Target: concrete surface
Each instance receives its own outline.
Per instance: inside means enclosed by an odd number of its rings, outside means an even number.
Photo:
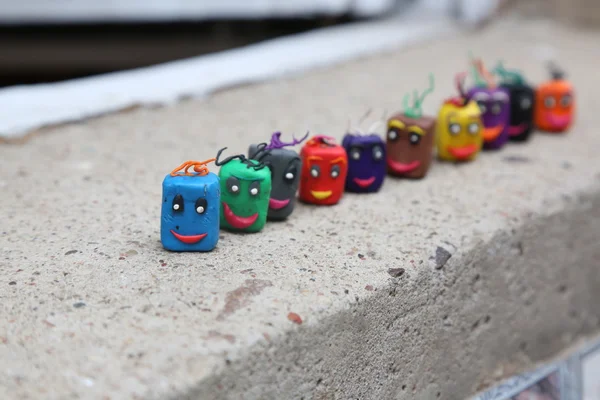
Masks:
[[[0,147],[0,288],[0,399],[60,398],[321,399],[460,399],[551,357],[600,330],[600,164],[597,127],[599,35],[574,32],[539,21],[526,24],[510,19],[479,33],[319,71],[295,79],[232,89],[202,101],[189,101],[165,109],[141,109],[39,132],[27,143]],[[268,137],[272,131],[322,133],[341,137],[349,116],[357,117],[373,106],[375,115],[399,109],[404,92],[424,86],[430,69],[437,77],[437,91],[426,101],[425,112],[434,113],[443,98],[453,93],[452,73],[465,68],[468,49],[492,62],[499,58],[526,71],[535,83],[547,78],[545,69],[533,55],[549,51],[557,51],[577,90],[579,113],[576,126],[567,136],[536,135],[530,143],[483,155],[476,163],[458,166],[436,163],[424,181],[388,180],[379,195],[347,195],[339,206],[319,208],[299,205],[289,222],[269,224],[262,233],[244,236],[224,232],[215,252],[208,254],[173,254],[163,251],[159,242],[160,189],[163,176],[184,159],[211,157],[221,145],[243,152],[248,143]]]

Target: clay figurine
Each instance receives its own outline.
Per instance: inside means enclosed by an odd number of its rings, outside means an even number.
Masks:
[[[343,195],[345,182],[348,168],[348,162],[346,152],[343,147],[336,143],[334,138],[327,136],[319,135],[311,138],[302,148],[301,152],[302,168],[299,195],[300,200],[307,203],[321,205],[332,205],[338,203]]]
[[[500,87],[505,89],[509,92],[510,112],[510,124],[508,128],[509,139],[512,141],[522,142],[528,140],[533,129],[534,125],[533,121],[535,94],[534,89],[527,83],[522,75],[519,71],[505,69],[502,63],[498,63],[493,72],[501,77]]]
[[[281,132],[275,132],[272,136],[269,144],[264,143],[256,145],[251,145],[248,151],[248,157],[263,163],[270,169],[272,185],[268,208],[268,212],[267,216],[269,220],[284,220],[293,212],[296,199],[296,194],[300,180],[301,162],[300,158],[297,152],[290,148],[286,148],[302,143],[308,136],[308,132],[304,137],[299,140],[294,139],[289,143],[285,143],[280,140]]]
[[[438,115],[436,136],[437,154],[439,159],[446,161],[453,161],[458,162],[475,160],[483,145],[481,114],[478,104],[472,100],[467,100],[466,95],[463,89],[463,84],[467,73],[457,74],[456,80],[459,96],[451,98],[445,101],[441,107]]]
[[[347,133],[342,140],[342,145],[346,151],[348,160],[348,171],[345,186],[346,191],[361,193],[368,193],[377,192],[382,185],[386,172],[386,153],[385,144],[381,137],[375,133],[362,134],[360,133]],[[369,132],[373,131],[372,127]]]
[[[423,116],[421,108],[424,98],[434,90],[434,77],[430,74],[430,87],[419,96],[416,90],[413,97],[413,105],[409,107],[409,93],[404,97],[404,112],[394,115],[388,120],[386,145],[388,173],[394,176],[417,179],[423,178],[427,174],[432,158],[436,122],[433,117]]]
[[[481,111],[481,117],[483,124],[483,128],[484,149],[493,150],[502,148],[509,138],[510,114],[510,99],[508,90],[506,88],[497,86],[492,75],[485,69],[481,60],[473,60],[473,74],[476,81],[476,85],[468,91],[467,96],[468,100],[473,100],[477,102]]]
[[[226,148],[222,148],[217,155],[215,164],[221,167],[219,173],[221,193],[221,227],[230,231],[247,232],[257,232],[263,229],[266,222],[271,188],[271,174],[269,168],[259,161],[246,158],[243,154],[232,156],[220,161],[220,156]]]
[[[541,84],[537,87],[534,116],[536,127],[543,131],[559,133],[569,129],[574,119],[575,111],[574,87],[564,77],[564,73],[551,63],[549,67],[552,76],[551,80]]]
[[[219,179],[214,173],[210,173],[206,165],[216,159],[201,161],[188,161],[173,170],[163,181],[161,219],[161,241],[164,248],[171,251],[195,251],[204,252],[214,249],[219,239],[219,206],[220,202]]]

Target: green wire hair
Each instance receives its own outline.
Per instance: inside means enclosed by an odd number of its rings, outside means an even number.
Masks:
[[[417,90],[414,91],[413,96],[413,102],[412,107],[409,103],[410,99],[410,93],[407,93],[404,97],[403,101],[404,109],[404,113],[408,118],[419,119],[422,115],[422,104],[426,96],[434,91],[435,85],[434,76],[431,72],[429,75],[429,87],[425,90],[419,95]]]
[[[507,70],[501,61],[499,61],[496,66],[492,72],[497,75],[501,78],[503,83],[510,83],[519,85],[523,85],[525,82],[524,78],[520,71],[514,70]]]

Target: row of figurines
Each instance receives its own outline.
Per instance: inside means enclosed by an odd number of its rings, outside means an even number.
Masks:
[[[299,154],[291,148],[305,141],[308,136],[286,143],[281,141],[281,132],[274,133],[269,143],[251,145],[246,156],[241,154],[221,159],[224,148],[219,151],[216,158],[201,162],[189,161],[174,169],[163,181],[163,202],[161,220],[161,241],[165,249],[173,251],[210,251],[217,245],[220,228],[241,232],[257,232],[263,229],[267,220],[284,220],[294,211],[297,192],[300,200],[309,204],[330,205],[338,203],[345,191],[366,193],[378,191],[386,175],[417,179],[426,176],[436,146],[438,158],[447,161],[462,162],[474,160],[481,149],[500,149],[507,140],[523,141],[528,138],[534,126],[544,131],[563,132],[571,125],[574,113],[573,88],[555,71],[551,81],[542,84],[535,90],[524,82],[520,75],[509,75],[505,70],[503,82],[496,87],[489,78],[485,85],[477,85],[467,92],[462,90],[465,74],[457,75],[459,96],[446,100],[441,107],[437,119],[421,115],[420,108],[425,95],[432,90],[432,86],[420,96],[415,94],[412,107],[405,101],[404,111],[388,118],[385,142],[377,133],[347,132],[340,145],[329,136],[315,136],[306,141]],[[220,168],[218,176],[208,171],[207,163],[214,161]]]

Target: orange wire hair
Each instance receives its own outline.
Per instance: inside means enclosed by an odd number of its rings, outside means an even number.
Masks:
[[[486,69],[482,60],[480,59],[475,59],[477,60],[473,60],[473,62],[480,76],[485,80],[488,85],[489,88],[493,88],[496,87],[496,83],[495,83],[493,75]]]
[[[213,158],[203,161],[187,161],[183,163],[175,169],[171,171],[170,176],[204,176],[208,174],[209,170],[207,164],[216,160],[215,158]],[[188,171],[192,167],[194,172]]]

